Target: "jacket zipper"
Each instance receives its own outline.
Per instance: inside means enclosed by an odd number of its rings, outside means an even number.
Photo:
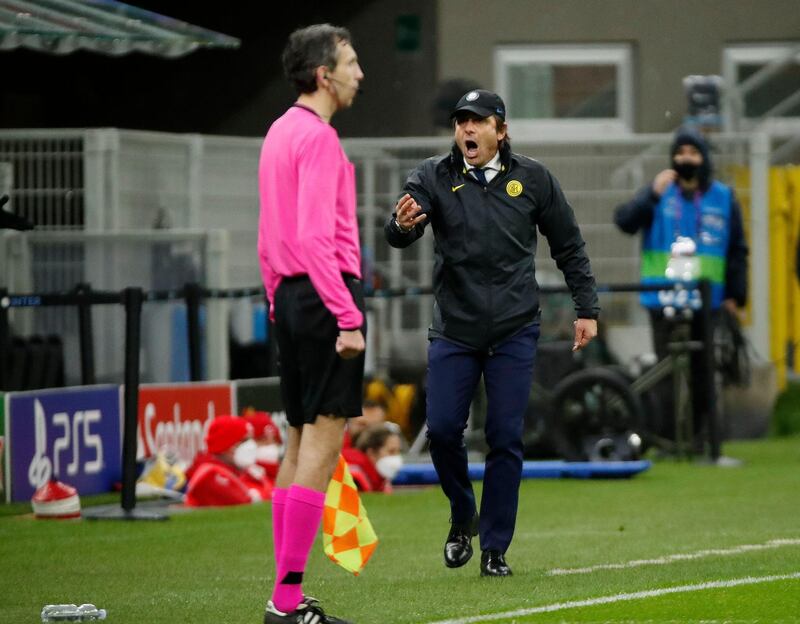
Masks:
[[[487,323],[486,327],[487,335],[487,342],[491,341],[492,330],[493,306],[493,296],[492,289],[491,270],[487,270]],[[487,208],[484,212],[485,225],[484,230],[486,233],[485,241],[486,256],[490,258],[492,253],[491,242],[491,230],[489,226],[491,221],[491,214],[490,216],[491,205],[489,201],[489,190],[488,185],[483,187],[483,191],[487,198]],[[490,344],[487,352],[490,357],[494,354]],[[492,182],[496,181],[493,178]]]

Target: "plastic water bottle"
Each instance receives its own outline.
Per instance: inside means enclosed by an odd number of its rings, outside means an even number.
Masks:
[[[97,608],[94,604],[81,604],[79,607],[74,604],[58,604],[54,605],[46,605],[41,611],[41,622],[84,622],[102,620],[106,619],[106,610]]]

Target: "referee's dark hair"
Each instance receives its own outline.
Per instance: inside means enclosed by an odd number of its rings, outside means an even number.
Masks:
[[[325,23],[312,25],[294,31],[290,36],[282,55],[282,61],[285,74],[294,87],[298,94],[315,92],[317,88],[315,72],[316,68],[323,65],[334,71],[337,63],[338,51],[337,47],[340,42],[350,43],[352,39],[348,30],[344,28]]]

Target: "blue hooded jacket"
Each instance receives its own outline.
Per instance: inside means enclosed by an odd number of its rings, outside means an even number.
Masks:
[[[718,299],[734,299],[739,306],[744,306],[747,298],[747,264],[748,248],[745,240],[740,207],[732,189],[713,179],[713,165],[708,142],[702,135],[690,128],[680,128],[675,134],[670,150],[671,159],[681,145],[690,144],[697,148],[703,156],[703,163],[698,172],[699,191],[700,191],[699,203],[713,200],[708,194],[714,194],[717,198],[729,196],[729,209],[727,216],[727,244],[724,250],[724,277]],[[645,241],[651,239],[652,229],[658,213],[659,227],[663,227],[663,197],[655,193],[651,184],[639,190],[632,200],[617,207],[613,220],[622,231],[631,234],[642,231]],[[671,199],[689,201],[678,185],[670,185],[663,195],[671,195]]]

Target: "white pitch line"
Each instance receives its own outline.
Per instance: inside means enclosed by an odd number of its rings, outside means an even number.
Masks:
[[[800,539],[775,539],[762,544],[742,545],[726,549],[707,549],[689,553],[680,553],[649,559],[634,560],[622,563],[601,564],[579,568],[557,568],[549,570],[547,574],[553,576],[581,574],[591,573],[600,570],[609,570],[624,569],[650,565],[663,565],[680,561],[693,560],[713,556],[727,556],[763,550],[779,548],[785,546],[800,546]]]
[[[800,580],[800,571],[790,574],[766,576],[762,577],[747,577],[723,581],[713,581],[692,585],[687,585],[619,594],[588,599],[557,603],[554,604],[499,613],[481,615],[455,619],[436,621],[428,624],[468,624],[520,617],[541,613],[546,613],[581,607],[586,607],[661,596],[671,594],[699,591],[708,589],[727,588],[745,585],[751,585],[786,580]]]

